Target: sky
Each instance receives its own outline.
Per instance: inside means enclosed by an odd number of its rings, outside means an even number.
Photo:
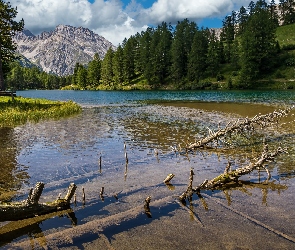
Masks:
[[[149,26],[156,26],[164,21],[173,25],[186,18],[190,21],[196,22],[199,27],[218,28],[222,27],[222,21],[226,15],[230,14],[233,10],[237,10],[242,6],[248,7],[250,0],[4,0],[4,2],[9,2],[13,7],[17,7],[18,14],[16,20],[23,18],[25,23],[25,28],[30,30],[33,34],[37,35],[44,31],[49,31],[54,30],[57,25],[61,24],[87,28],[104,37],[116,46],[120,44],[124,39],[144,30]]]

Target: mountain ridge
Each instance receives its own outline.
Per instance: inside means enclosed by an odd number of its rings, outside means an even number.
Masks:
[[[38,35],[35,35],[26,29],[16,34],[13,39],[17,46],[16,52],[22,55],[41,68],[46,72],[62,76],[73,74],[75,66],[77,62],[85,65],[92,60],[95,53],[97,53],[102,60],[110,46],[114,49],[117,48],[110,42],[103,37],[86,28],[60,24],[52,31],[45,31]]]

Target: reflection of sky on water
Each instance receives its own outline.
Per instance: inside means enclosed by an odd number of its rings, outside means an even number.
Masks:
[[[73,176],[77,177],[97,171],[100,154],[107,169],[111,169],[124,163],[123,145],[125,141],[132,151],[128,154],[131,160],[145,164],[155,148],[163,154],[169,154],[172,146],[177,146],[181,144],[183,148],[186,143],[194,141],[197,137],[207,133],[207,127],[213,128],[217,126],[216,120],[224,126],[232,117],[215,112],[209,113],[195,109],[169,106],[164,107],[151,105],[111,106],[84,108],[81,115],[57,121],[47,121],[36,124],[28,124],[16,129],[16,136],[21,149],[17,159],[20,166],[27,166],[31,185],[39,181],[47,183],[64,179]],[[234,151],[225,153],[230,158],[238,162],[247,161],[241,152]],[[244,111],[248,110],[245,104]]]
[[[45,121],[35,124],[28,124],[15,128],[4,141],[8,141],[7,147],[15,149],[9,159],[14,167],[11,179],[19,184],[18,188],[23,187],[21,192],[25,193],[38,181],[45,181],[44,199],[51,200],[56,198],[59,192],[64,192],[70,182],[74,182],[80,187],[77,191],[78,200],[81,195],[81,186],[85,186],[87,198],[86,207],[82,207],[81,198],[74,209],[79,224],[142,205],[142,201],[150,194],[153,201],[172,194],[176,197],[185,190],[188,180],[189,169],[194,168],[195,174],[194,185],[200,184],[204,179],[210,179],[223,172],[228,160],[233,162],[233,168],[248,165],[251,159],[259,156],[261,148],[261,139],[256,137],[257,151],[252,152],[246,140],[239,150],[235,149],[222,152],[217,150],[199,151],[189,155],[176,155],[169,147],[180,144],[184,146],[186,142],[207,133],[207,127],[216,129],[219,121],[222,127],[231,119],[237,115],[234,110],[239,110],[238,115],[251,115],[254,111],[263,112],[272,108],[257,105],[253,112],[253,105],[217,104],[196,103],[186,102],[185,106],[178,103],[166,103],[162,105],[131,104],[127,102],[142,98],[146,93],[142,92],[134,98],[134,93],[124,93],[121,97],[122,105],[118,105],[120,98],[111,91],[111,105],[105,104],[98,106],[93,103],[98,97],[93,92],[86,102],[83,111],[80,115],[55,121]],[[273,176],[271,180],[272,184],[266,187],[259,183],[266,179],[266,174],[263,170],[259,175],[256,171],[243,179],[255,182],[227,191],[206,192],[205,202],[210,211],[215,209],[209,197],[216,197],[225,203],[242,211],[250,211],[259,215],[259,219],[272,218],[276,228],[280,228],[279,219],[281,206],[287,212],[284,216],[291,221],[293,213],[291,196],[295,186],[294,179],[294,126],[285,125],[279,128],[280,133],[269,132],[270,149],[281,141],[290,146],[290,155],[281,157],[274,163],[268,163]],[[68,227],[70,222],[67,218],[44,221],[40,227],[40,232],[59,227]],[[170,97],[176,99],[184,97],[194,99],[207,97],[211,100],[220,100],[214,91],[193,96],[190,92],[184,92],[177,95],[170,94]],[[177,175],[172,181],[173,189],[169,190],[162,182],[169,172]],[[104,185],[106,192],[104,203],[99,198],[99,190]],[[197,209],[202,209],[202,202],[194,197],[192,205]],[[129,161],[128,168],[125,164],[124,142],[126,142]],[[163,208],[156,217],[153,209],[152,214],[156,218],[167,215]],[[102,173],[99,173],[99,155],[102,155]],[[174,202],[172,207],[167,203],[167,211],[176,209]],[[119,203],[112,196],[119,191]],[[142,224],[142,221],[133,221],[132,227]],[[159,150],[158,161],[154,154],[155,147]],[[20,177],[15,169],[27,174]],[[81,95],[74,98],[87,98],[83,91]],[[157,92],[155,99],[164,95]],[[203,108],[211,112],[198,110],[194,108]],[[108,102],[103,97],[100,102]],[[249,200],[253,206],[247,207]]]

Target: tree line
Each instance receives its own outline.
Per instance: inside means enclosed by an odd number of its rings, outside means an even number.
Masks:
[[[238,11],[234,11],[224,18],[221,32],[217,34],[217,30],[200,27],[194,22],[185,19],[173,25],[163,22],[156,27],[151,27],[124,40],[114,51],[111,47],[107,52],[103,60],[96,54],[93,59],[88,65],[76,64],[73,75],[62,77],[51,75],[34,68],[29,69],[20,67],[15,63],[10,64],[10,70],[6,77],[8,85],[17,89],[32,88],[39,88],[48,89],[66,87],[81,89],[122,89],[126,86],[131,86],[139,82],[147,84],[153,88],[157,88],[172,83],[175,88],[182,89],[193,89],[217,86],[211,81],[226,81],[227,88],[249,88],[260,79],[274,70],[280,63],[279,59],[282,54],[280,46],[276,40],[275,32],[279,25],[287,25],[295,23],[295,0],[281,0],[277,6],[273,0],[269,4],[263,0],[255,2],[251,1],[246,9],[243,5]],[[226,67],[230,68],[231,74],[225,78],[220,70]]]

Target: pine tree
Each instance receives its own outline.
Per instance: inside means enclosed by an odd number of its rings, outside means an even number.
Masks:
[[[247,24],[245,32],[241,35],[241,50],[242,52],[240,56],[241,60],[241,66],[240,83],[247,87],[251,85],[252,81],[258,78],[263,73],[268,71],[272,68],[272,64],[276,51],[276,44],[275,35],[276,27],[273,21],[270,17],[270,13],[262,2],[258,1],[256,5],[255,9],[253,13],[249,18]]]
[[[88,84],[93,88],[97,87],[99,84],[99,83],[101,76],[101,61],[98,54],[96,53],[94,56],[93,60],[88,63],[87,76]]]
[[[0,0],[0,90],[5,90],[6,86],[5,87],[4,79],[5,67],[8,67],[8,62],[13,60],[15,56],[14,55],[14,51],[16,50],[16,46],[12,39],[12,38],[17,31],[22,31],[24,26],[24,21],[22,20],[18,22],[14,21],[17,14],[17,8],[11,7],[10,2],[7,3],[2,0]]]
[[[217,73],[220,63],[219,44],[219,42],[217,38],[214,30],[209,33],[209,43],[207,55],[207,65],[208,63],[207,72],[208,74],[213,77],[216,77]]]
[[[84,66],[78,62],[75,64],[73,78],[74,79],[74,83],[75,85],[79,85],[78,80],[78,73],[81,67],[82,69]]]
[[[295,23],[295,4],[294,0],[286,0],[284,4],[284,8],[285,10],[283,24],[286,25]]]
[[[41,73],[40,69],[36,67],[31,67],[33,68],[24,68],[24,81],[26,85],[26,87],[24,88],[31,89],[38,89],[41,85],[41,81],[39,77],[40,73]]]
[[[243,33],[244,32],[246,23],[247,23],[248,15],[246,8],[242,6],[237,14],[238,30],[238,32],[237,32],[239,35]]]
[[[176,82],[182,82],[187,75],[188,65],[188,56],[190,52],[194,37],[195,33],[196,33],[197,29],[196,23],[187,21],[189,20],[185,18],[182,22],[178,22],[175,28],[173,40],[171,50],[171,61],[172,59],[171,73],[172,79]]]
[[[152,56],[151,51],[151,46],[152,38],[154,33],[154,29],[149,27],[146,31],[141,33],[141,36],[139,42],[139,57],[140,73],[142,73],[144,77],[147,81],[149,83],[151,83],[152,75],[152,67],[153,63],[151,57]]]
[[[82,64],[81,67],[79,67],[77,74],[77,85],[78,85],[80,89],[86,89],[87,85],[87,70]]]
[[[255,4],[252,0],[249,4],[248,9],[249,16],[252,16],[250,15],[254,14],[255,10]]]
[[[224,45],[224,50],[226,63],[231,61],[232,45],[235,38],[236,17],[236,12],[232,12],[232,14],[226,17],[225,18],[223,21],[223,26],[221,34],[221,41],[223,41]]]
[[[124,64],[123,66],[124,60],[124,54],[123,49],[120,44],[117,48],[116,52],[114,53],[113,64],[114,82],[116,86],[123,85],[124,81]]]
[[[134,36],[134,69],[135,75],[143,74],[142,73],[141,69],[140,54],[140,43],[141,35],[137,32]]]
[[[7,86],[10,87],[14,87],[14,88],[19,90],[24,88],[22,87],[24,79],[23,72],[22,68],[18,62],[11,62],[9,65],[10,70],[8,74],[7,75],[7,79],[6,77],[7,82]]]
[[[170,67],[171,59],[170,52],[172,40],[172,35],[166,22],[163,22],[162,24],[158,26],[153,35],[151,43],[151,60],[152,64],[151,68],[152,74],[152,82],[155,83],[164,83],[165,78],[167,77],[170,71]]]
[[[135,76],[135,54],[137,43],[137,42],[134,36],[131,36],[127,41],[123,41],[123,51],[124,59],[123,57],[124,73],[124,79],[129,85],[131,81]]]
[[[207,59],[208,43],[208,38],[205,31],[203,29],[201,30],[196,32],[192,46],[192,48],[189,54],[188,73],[188,77],[189,81],[197,83],[204,76],[206,69],[208,65]]]
[[[114,81],[113,64],[114,50],[110,47],[107,52],[102,62],[101,74],[101,78],[102,84],[110,88],[110,89],[114,89]]]
[[[279,24],[279,15],[278,15],[276,2],[275,0],[271,0],[271,1],[268,7],[270,14],[271,18],[276,26],[280,25]]]

